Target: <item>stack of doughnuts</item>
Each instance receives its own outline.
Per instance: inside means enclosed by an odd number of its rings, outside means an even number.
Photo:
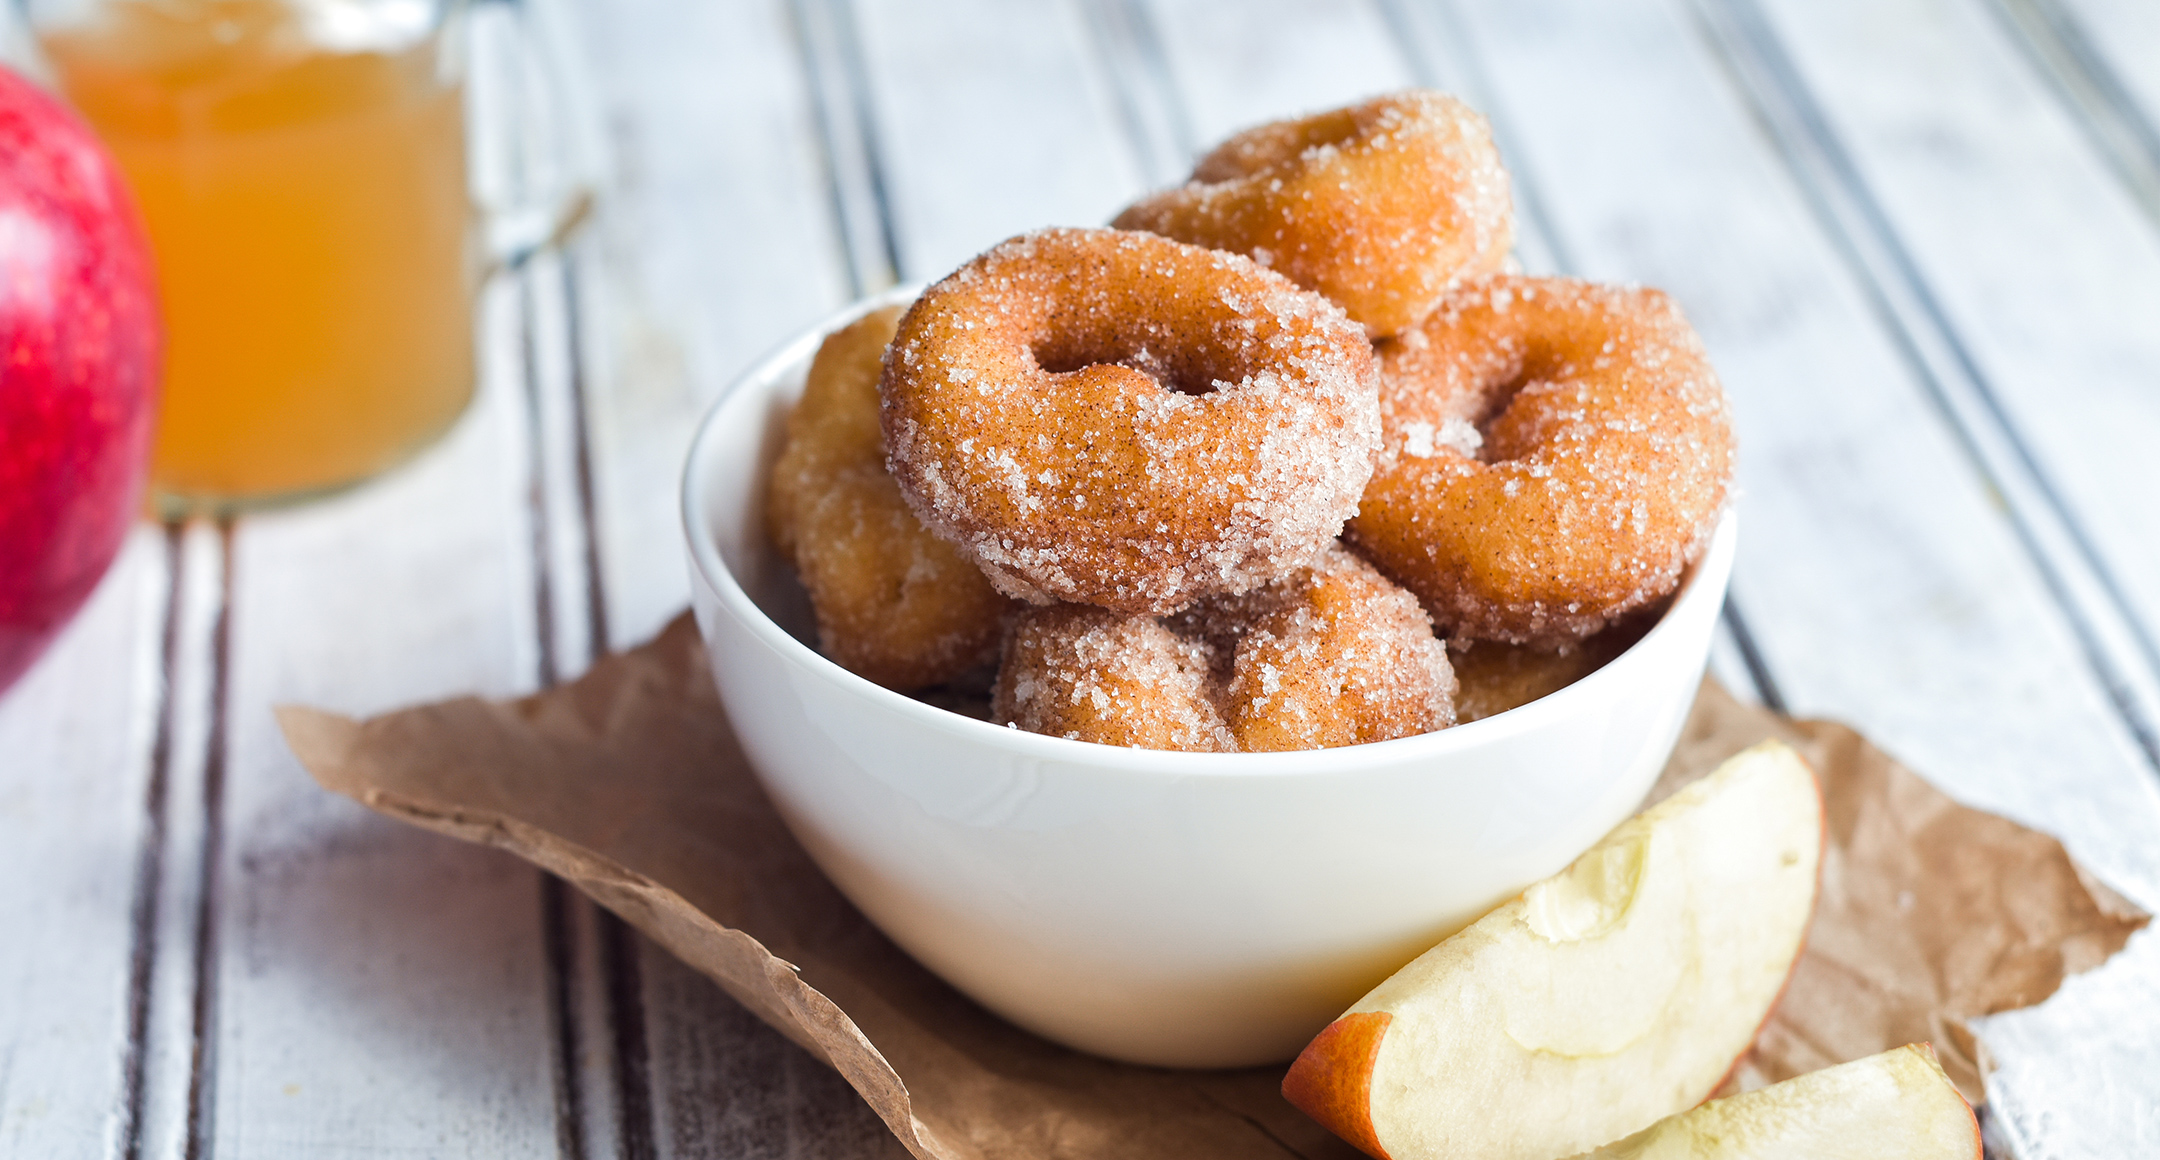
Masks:
[[[849,365],[846,416],[793,422],[767,511],[775,541],[804,574],[829,657],[902,691],[953,681],[996,655],[992,719],[1022,729],[1108,744],[1224,753],[1293,750],[1389,740],[1450,726],[1458,719],[1456,655],[1466,674],[1505,674],[1506,685],[1462,689],[1471,717],[1503,710],[1513,690],[1549,691],[1619,651],[1701,555],[1729,493],[1733,444],[1727,401],[1690,326],[1662,293],[1512,273],[1509,185],[1483,118],[1450,97],[1415,91],[1238,134],[1199,162],[1190,181],[1129,206],[1110,229],[1049,229],[1003,242],[929,288],[897,322],[874,381],[884,473],[866,468],[873,411],[861,332],[820,364]]]

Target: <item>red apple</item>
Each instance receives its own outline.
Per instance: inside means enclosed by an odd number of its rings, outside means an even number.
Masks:
[[[149,247],[140,218],[115,166],[88,128],[55,99],[0,66],[0,690],[4,690],[28,667],[86,598],[119,548],[137,508],[148,462],[161,341]]]

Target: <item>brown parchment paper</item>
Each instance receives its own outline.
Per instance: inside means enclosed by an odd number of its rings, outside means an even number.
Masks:
[[[1187,1160],[1293,1154],[1312,1160],[1358,1155],[1280,1099],[1281,1068],[1186,1073],[1111,1063],[1055,1046],[1002,1022],[912,962],[838,894],[785,831],[738,750],[709,678],[694,625],[684,615],[646,646],[605,660],[576,683],[513,702],[457,699],[360,721],[300,707],[278,711],[290,746],[321,784],[404,822],[508,850],[565,878],[704,974],[849,1081],[915,1156],[941,1158],[1055,1157]],[[1707,681],[1677,751],[1652,796],[1660,798],[1750,743],[1775,734],[1798,746],[1822,779],[1829,829],[1821,899],[1797,973],[1737,1078],[1747,1087],[1920,1040],[1933,1040],[1950,1074],[1975,1101],[1982,1092],[1965,1019],[2041,1001],[2070,973],[2097,966],[2147,920],[2126,902],[2083,878],[2055,840],[1950,801],[1846,727],[1787,720],[1740,703]]]

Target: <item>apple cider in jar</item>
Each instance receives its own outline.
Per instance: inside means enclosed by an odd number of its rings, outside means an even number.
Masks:
[[[471,305],[478,272],[470,250],[461,84],[439,33],[440,12],[422,0],[116,0],[44,30],[41,41],[66,94],[106,140],[133,187],[152,238],[168,332],[164,402],[152,468],[153,486],[170,508],[225,508],[303,496],[366,478],[404,458],[447,429],[471,396],[474,379]]]

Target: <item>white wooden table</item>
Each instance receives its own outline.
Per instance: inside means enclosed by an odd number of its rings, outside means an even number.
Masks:
[[[446,442],[393,476],[321,504],[218,524],[140,528],[89,607],[0,708],[0,1157],[868,1157],[901,1153],[846,1086],[693,974],[521,862],[391,824],[318,790],[283,747],[268,709],[296,701],[362,714],[469,690],[505,695],[575,675],[597,651],[643,640],[686,601],[673,486],[694,419],[753,357],[862,291],[944,272],[993,241],[1031,226],[1099,223],[1236,127],[1415,83],[1455,90],[1492,116],[1516,177],[1527,265],[1670,289],[1703,331],[1738,405],[1744,538],[1716,672],[1779,708],[1849,720],[1959,798],[2060,836],[2082,863],[2146,909],[2160,910],[2160,10],[2151,0],[797,0],[588,0],[564,6],[609,158],[594,227],[493,283],[484,302],[485,378],[477,405]],[[1990,1020],[1992,1145],[2023,1158],[2160,1156],[2160,937],[2150,933],[2040,1008]]]

